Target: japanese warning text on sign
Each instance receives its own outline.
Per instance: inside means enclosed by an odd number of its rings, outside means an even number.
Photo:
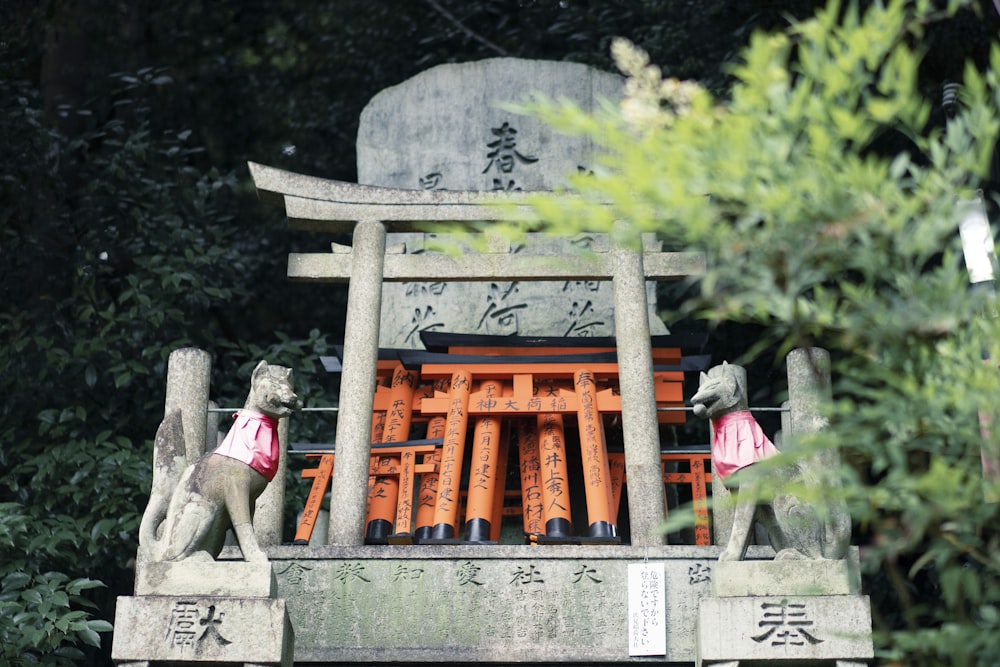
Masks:
[[[628,565],[628,616],[629,656],[666,655],[665,601],[665,569],[663,563],[634,563]]]

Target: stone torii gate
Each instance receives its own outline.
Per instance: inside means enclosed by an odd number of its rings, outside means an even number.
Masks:
[[[344,546],[363,545],[370,452],[370,430],[375,388],[383,282],[520,280],[529,281],[608,280],[612,282],[622,406],[622,417],[632,545],[652,546],[664,543],[658,528],[665,515],[646,286],[646,281],[676,279],[705,272],[704,256],[696,253],[662,252],[656,244],[645,244],[635,235],[611,244],[604,253],[511,254],[509,243],[487,233],[487,252],[459,255],[386,253],[386,232],[412,231],[417,223],[439,232],[502,219],[501,203],[518,204],[520,193],[398,189],[354,184],[298,174],[250,162],[249,167],[261,200],[284,207],[290,227],[300,230],[352,234],[352,245],[333,244],[330,253],[289,253],[288,277],[298,281],[349,283],[339,415],[336,430],[337,464],[333,470],[329,543]]]

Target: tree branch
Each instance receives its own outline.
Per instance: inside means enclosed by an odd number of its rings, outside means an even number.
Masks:
[[[502,56],[510,56],[509,52],[477,33],[467,27],[456,17],[435,0],[425,0],[431,7],[468,36],[478,42]]]

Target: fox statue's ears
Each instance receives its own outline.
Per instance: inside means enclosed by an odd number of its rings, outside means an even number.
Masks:
[[[252,379],[256,379],[259,375],[266,372],[268,367],[266,360],[261,360],[255,368],[251,376]]]
[[[699,374],[699,383],[703,383],[707,381],[709,379],[707,375],[704,371],[700,371]]]

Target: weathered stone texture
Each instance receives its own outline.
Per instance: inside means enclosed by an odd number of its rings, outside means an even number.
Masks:
[[[112,657],[117,663],[167,661],[171,664],[186,663],[240,664],[247,663],[272,666],[291,667],[294,653],[294,636],[284,600],[252,598],[177,596],[118,597]]]
[[[510,184],[524,190],[549,190],[563,185],[567,174],[594,166],[589,161],[594,146],[584,140],[561,135],[538,119],[505,109],[505,105],[527,101],[535,92],[553,99],[571,100],[585,110],[595,111],[602,100],[621,99],[623,78],[576,63],[503,58],[434,67],[376,95],[361,113],[357,143],[359,183],[411,189],[436,189],[486,191],[509,188]]]
[[[836,660],[865,660],[873,657],[870,604],[867,596],[839,595],[827,596],[795,597],[791,596],[711,598],[703,599],[699,608],[698,635],[699,654],[696,666],[729,661],[752,664],[798,665],[825,659],[827,665]]]
[[[586,110],[595,111],[602,102],[621,99],[623,78],[579,64],[504,58],[435,67],[375,96],[361,114],[357,145],[359,183],[417,190],[490,191],[551,190],[564,185],[568,174],[591,169],[595,146],[585,139],[562,135],[536,118],[511,111],[506,105],[528,101],[534,95],[569,101]],[[591,277],[572,278],[543,283],[507,278],[500,269],[492,281],[469,283],[429,278],[429,282],[388,283],[383,289],[381,347],[420,348],[419,331],[430,330],[497,335],[606,336],[615,335],[615,309],[611,283]],[[557,242],[535,235],[509,251],[514,254],[551,256],[607,246],[607,239],[591,234]],[[388,244],[407,254],[422,253],[437,240],[434,234],[390,234]],[[650,282],[647,289],[649,325],[654,335],[667,332],[655,313],[655,289]]]
[[[141,561],[137,563],[135,587],[135,595],[183,595],[274,598],[276,583],[271,564],[266,562],[256,563],[241,561],[208,562],[189,559],[181,562],[159,562]]]
[[[770,596],[785,595],[844,595],[860,593],[861,588],[858,552],[855,547],[846,559],[826,560],[759,561],[733,561],[716,563],[713,573],[713,594],[718,597]]]
[[[437,546],[348,548],[344,547],[284,547],[268,550],[278,578],[278,595],[286,601],[296,632],[296,660],[303,662],[560,662],[625,662],[636,660],[628,655],[628,563],[664,562],[667,597],[666,622],[666,661],[693,662],[694,634],[699,600],[710,594],[712,573],[719,549],[690,547],[560,546]]]

